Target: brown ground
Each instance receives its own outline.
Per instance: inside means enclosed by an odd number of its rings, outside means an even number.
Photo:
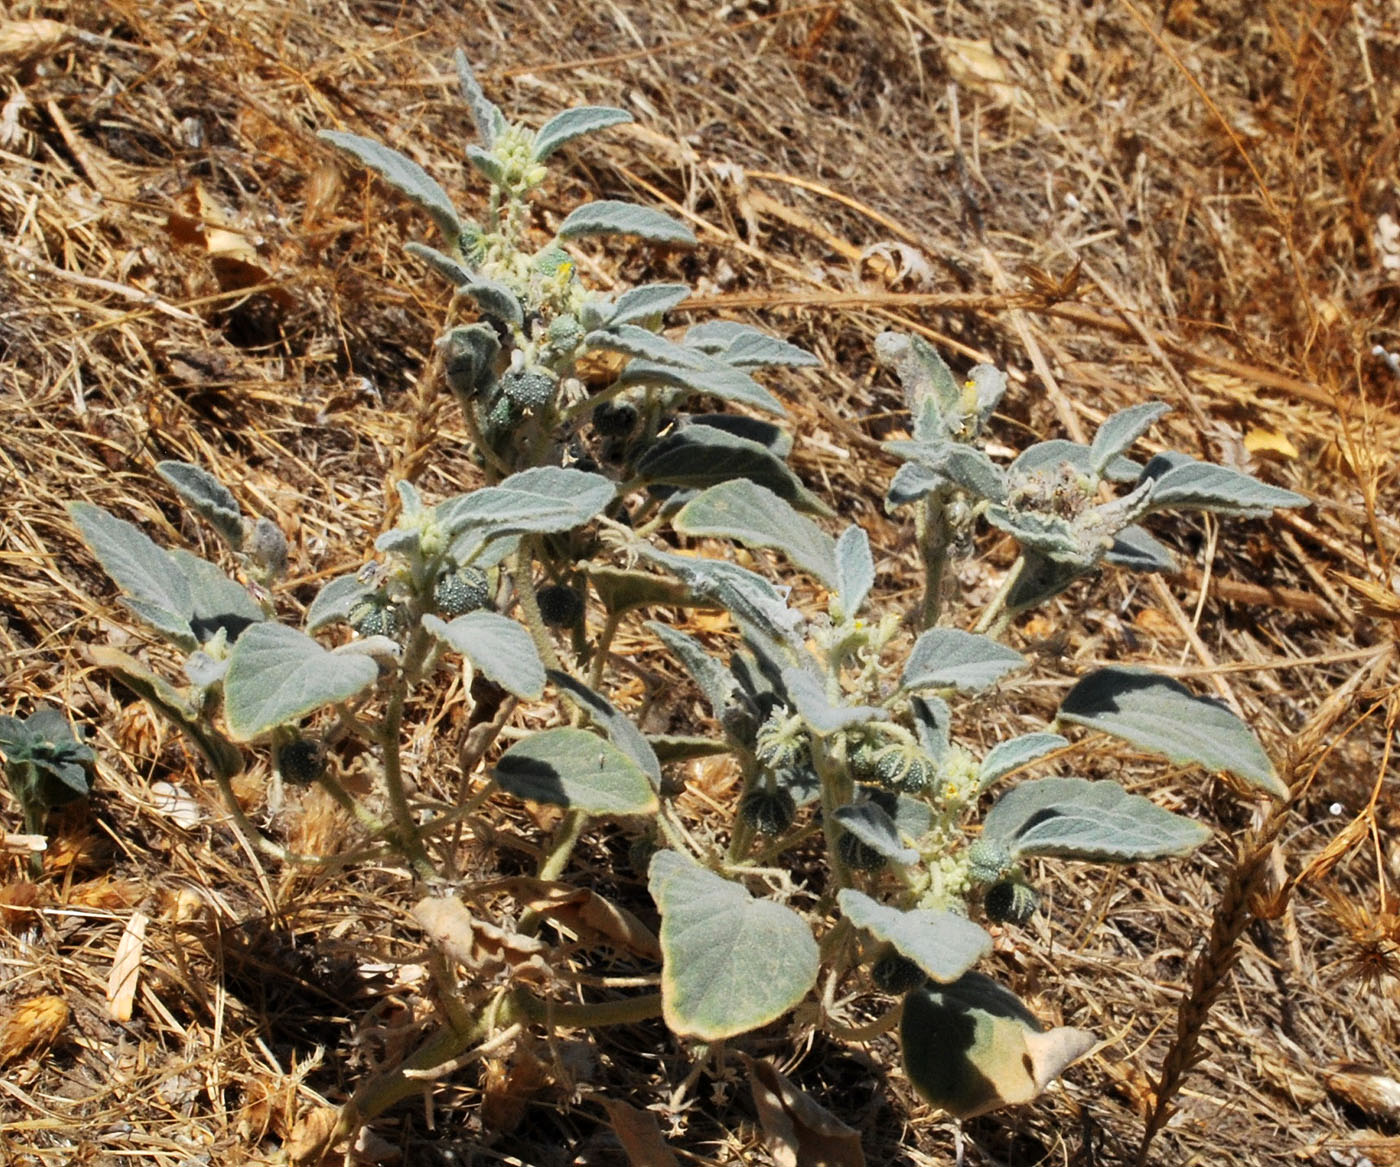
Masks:
[[[46,697],[88,728],[102,759],[92,807],[68,816],[37,887],[8,859],[0,943],[0,1150],[12,1163],[162,1164],[278,1162],[300,1116],[341,1097],[413,1004],[394,967],[422,956],[405,879],[378,868],[313,878],[249,859],[179,741],[83,662],[85,643],[131,640],[60,506],[85,497],[137,520],[164,542],[189,541],[151,467],[167,457],[206,463],[288,531],[295,557],[287,610],[315,595],[316,582],[359,563],[380,519],[384,481],[409,469],[435,498],[471,481],[454,413],[415,415],[413,386],[444,310],[438,287],[398,247],[424,220],[314,140],[317,128],[352,128],[419,158],[468,210],[481,195],[459,162],[468,131],[448,55],[463,45],[498,104],[528,121],[588,100],[630,107],[638,122],[571,151],[539,210],[543,230],[586,197],[634,197],[692,219],[703,243],[693,255],[599,248],[586,271],[596,285],[683,277],[699,289],[693,312],[751,318],[817,352],[825,368],[777,380],[797,424],[797,468],[872,530],[885,587],[915,595],[912,549],[878,503],[891,467],[873,442],[900,426],[898,391],[873,367],[871,339],[890,325],[923,332],[955,363],[991,358],[1012,374],[999,441],[1082,432],[1115,408],[1155,396],[1176,407],[1154,439],[1308,493],[1312,508],[1265,523],[1162,524],[1186,567],[1162,582],[1114,573],[1077,587],[1015,635],[1040,661],[999,723],[1028,726],[1051,710],[1068,677],[1100,659],[1153,661],[1243,708],[1297,789],[1273,863],[1274,878],[1302,876],[1281,915],[1253,922],[1153,1163],[1400,1163],[1400,1115],[1357,1098],[1338,1062],[1399,1076],[1397,785],[1385,746],[1396,717],[1394,547],[1400,380],[1370,350],[1400,348],[1400,12],[1386,0],[1178,0],[1150,11],[1127,0],[749,2],[272,0],[5,4],[1,30],[0,447],[5,505],[0,523],[0,708],[24,713]],[[1250,816],[1220,787],[1097,743],[1076,758],[1083,773],[1130,767],[1220,829],[1193,860],[1121,871],[1055,866],[1049,916],[1000,945],[1000,969],[1042,1012],[1114,1039],[1036,1105],[971,1122],[970,1163],[1131,1162],[1183,992]],[[413,1163],[621,1164],[601,1097],[653,1107],[682,1163],[768,1163],[738,1062],[691,1078],[688,1052],[653,1026],[561,1043],[533,1083],[526,1062],[470,1067],[377,1125],[376,1136]],[[871,1163],[944,1163],[952,1133],[907,1087],[888,1038],[854,1050],[773,1030],[745,1047],[774,1058],[862,1134]],[[131,1021],[113,1021],[105,991],[119,943],[138,912],[148,918]],[[573,870],[643,904],[620,839],[599,833]],[[270,823],[296,846],[316,846],[340,828],[314,799]],[[187,829],[158,810],[153,782],[180,783],[197,801]],[[966,569],[974,598],[1007,559],[992,539]],[[535,823],[500,807],[504,837],[538,841]],[[241,794],[269,821],[256,773]],[[405,450],[414,426],[428,426],[430,450]]]

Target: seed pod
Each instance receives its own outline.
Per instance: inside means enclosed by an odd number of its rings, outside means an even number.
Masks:
[[[584,615],[584,600],[576,589],[563,584],[552,584],[539,589],[536,597],[542,619],[550,626],[562,628],[572,628],[580,622]]]
[[[792,796],[787,790],[781,789],[770,791],[760,788],[749,791],[741,800],[738,813],[759,834],[774,837],[780,835],[790,827],[795,817],[796,805]]]
[[[974,884],[988,884],[1000,880],[1015,868],[1015,859],[1005,846],[979,838],[968,850],[968,874]]]
[[[509,370],[500,380],[501,389],[508,398],[520,406],[530,408],[542,408],[548,406],[554,399],[558,383],[547,371],[537,367],[528,367],[520,370]]]
[[[480,609],[487,603],[489,590],[487,576],[479,568],[464,566],[441,576],[435,584],[433,598],[434,606],[440,615],[450,618]]]
[[[871,871],[878,870],[886,865],[886,858],[878,851],[849,832],[843,832],[839,837],[837,843],[837,852],[843,862],[853,870]]]
[[[367,598],[354,607],[349,614],[349,622],[357,633],[365,637],[379,635],[393,637],[400,631],[402,622],[398,608],[381,595],[375,595]]]
[[[810,742],[799,718],[787,715],[781,707],[773,713],[758,730],[755,745],[755,756],[760,765],[769,770],[792,769],[806,764],[810,757]]]
[[[629,436],[637,424],[638,412],[635,406],[627,402],[605,401],[595,408],[592,415],[592,421],[595,431],[601,436],[615,438]]]
[[[1039,905],[1039,896],[1031,887],[1018,881],[1006,880],[992,885],[985,894],[984,907],[988,919],[996,923],[1007,923],[1022,926],[1033,916]]]
[[[317,780],[325,770],[325,759],[321,746],[305,737],[298,737],[280,746],[275,757],[277,770],[285,781],[298,785],[306,785]]]
[[[890,945],[871,967],[871,977],[876,986],[884,992],[894,995],[901,995],[923,984],[928,978],[923,969],[912,960],[904,956]]]
[[[877,753],[873,765],[873,782],[887,790],[916,793],[928,788],[938,774],[937,763],[915,746],[906,743],[888,746]]]

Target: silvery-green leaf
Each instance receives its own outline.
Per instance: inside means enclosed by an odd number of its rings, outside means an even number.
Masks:
[[[456,617],[448,623],[431,614],[423,615],[422,622],[427,631],[469,659],[473,666],[493,682],[522,699],[534,700],[543,695],[546,673],[529,631],[515,621],[494,612],[478,610]]]
[[[621,372],[617,381],[624,385],[658,385],[681,389],[747,405],[778,416],[786,416],[786,410],[771,393],[744,372],[717,360],[703,368],[691,369],[634,359]]]
[[[921,749],[936,761],[941,762],[950,748],[951,710],[946,701],[936,696],[910,698],[910,712]]]
[[[1130,525],[1117,532],[1112,546],[1103,557],[1109,564],[1133,570],[1153,572],[1169,572],[1175,570],[1176,564],[1171,552],[1140,526]]]
[[[410,241],[404,244],[404,250],[410,254],[425,261],[445,280],[455,288],[462,287],[472,282],[476,277],[469,267],[436,249],[417,241]]]
[[[642,238],[652,242],[694,245],[697,240],[689,227],[652,208],[615,200],[602,200],[581,205],[569,214],[559,228],[558,239],[572,239],[590,236],[628,235]]]
[[[243,770],[242,754],[231,742],[205,723],[198,708],[186,694],[175,688],[133,657],[106,646],[93,646],[86,651],[95,666],[115,675],[121,683],[146,702],[177,729],[188,736],[215,770],[226,777],[231,777]]]
[[[492,151],[473,145],[468,145],[465,151],[468,162],[494,186],[503,188],[507,185],[505,165]]]
[[[508,123],[503,113],[485,95],[464,53],[459,48],[454,56],[461,92],[469,107],[473,122],[479,135],[487,148],[491,148],[508,127]]]
[[[835,545],[836,576],[835,587],[841,609],[847,618],[854,617],[864,603],[875,581],[875,567],[866,532],[859,525],[851,525],[844,530]]]
[[[1160,402],[1147,402],[1121,410],[1108,417],[1096,432],[1089,452],[1089,468],[1096,477],[1102,475],[1112,461],[1128,449],[1161,417],[1170,411],[1170,406]]]
[[[718,1041],[768,1024],[795,1006],[815,985],[819,961],[818,947],[806,922],[784,904],[753,898],[743,886],[704,869],[679,851],[661,850],[651,859],[648,888],[661,913],[660,940],[663,952],[662,998],[665,1021],[672,1032],[706,1041]]]
[[[688,285],[661,283],[643,285],[629,289],[620,295],[602,322],[603,326],[615,326],[626,323],[633,323],[660,316],[684,302],[692,293]]]
[[[732,753],[732,747],[723,740],[683,734],[648,734],[647,740],[662,765]]]
[[[987,364],[979,364],[968,373],[968,380],[972,387],[976,402],[977,419],[976,427],[979,432],[989,419],[1005,393],[1008,383],[1006,374],[994,366]]]
[[[522,326],[524,319],[523,309],[516,294],[505,284],[479,276],[474,276],[459,291],[476,302],[482,313],[491,318],[516,327]]]
[[[474,531],[477,545],[506,534],[560,532],[583,524],[600,512],[612,499],[617,489],[613,483],[600,475],[568,468],[537,467],[512,475],[496,486],[483,488],[445,500],[436,507],[436,520],[449,539],[469,530]],[[470,558],[454,546],[453,553],[458,562],[467,562]]]
[[[932,809],[928,803],[905,794],[898,794],[896,802],[894,820],[901,835],[917,842],[930,830],[932,823]]]
[[[1008,596],[1007,609],[1013,613],[1022,611],[1044,602],[1063,591],[1091,568],[1074,563],[1068,563],[1050,558],[1030,547],[1024,550],[1024,565]]]
[[[1175,464],[1161,473],[1154,473],[1160,462],[1155,457],[1144,470],[1144,476],[1156,479],[1150,498],[1150,509],[1157,510],[1169,508],[1202,510],[1243,517],[1259,518],[1269,516],[1275,508],[1293,508],[1307,506],[1309,501],[1302,495],[1264,483],[1250,476],[1221,466],[1192,460]]]
[[[678,630],[655,621],[650,621],[646,624],[675,654],[700,689],[710,706],[715,719],[720,720],[736,689],[734,678],[722,664],[707,653],[699,641]]]
[[[482,395],[496,383],[495,368],[500,346],[494,326],[483,321],[470,325],[454,327],[437,340],[436,345],[442,355],[444,376],[450,389],[460,396],[470,399]]]
[[[843,914],[855,926],[892,945],[903,955],[917,964],[929,976],[942,984],[954,981],[992,950],[992,939],[986,931],[966,918],[945,910],[924,910],[903,911],[884,905],[859,891],[848,888],[838,892],[838,903]]]
[[[636,466],[637,474],[646,482],[692,488],[703,488],[737,478],[745,478],[767,488],[780,497],[804,510],[820,514],[829,514],[828,509],[801,482],[785,463],[764,446],[710,426],[690,425],[658,440],[639,459]]]
[[[645,772],[635,762],[608,741],[591,732],[575,728],[557,728],[539,731],[513,745],[499,760],[494,771],[495,780],[508,793],[520,799],[550,804],[598,815],[631,815],[654,814],[658,808],[657,796]]]
[[[462,231],[462,224],[449,197],[437,182],[417,163],[398,152],[374,140],[350,133],[337,131],[321,131],[318,136],[373,170],[385,181],[429,213],[446,239],[455,244]]]
[[[805,669],[786,668],[781,672],[784,687],[795,710],[814,734],[824,737],[848,728],[874,721],[889,720],[889,713],[882,708],[870,706],[850,706],[832,703],[827,697],[821,679]]]
[[[812,521],[799,513],[772,491],[746,478],[735,478],[706,489],[683,507],[673,520],[674,527],[681,533],[695,537],[731,538],[749,547],[775,548],[788,557],[797,566],[831,588],[835,582],[835,542]]]
[[[685,343],[715,355],[725,363],[740,368],[787,367],[810,367],[819,365],[820,361],[811,353],[797,346],[744,324],[732,321],[716,320],[692,326],[685,335]]]
[[[229,663],[227,659],[216,659],[202,650],[196,650],[187,657],[183,665],[183,669],[187,678],[198,688],[210,688],[220,683],[227,671]]]
[[[984,790],[1001,777],[1029,763],[1069,744],[1067,739],[1056,733],[1038,732],[1019,736],[997,743],[984,757],[979,770],[979,790]]]
[[[160,610],[168,614],[170,622],[189,621],[195,609],[187,580],[168,554],[133,524],[118,518],[99,507],[83,502],[74,502],[67,508],[83,540],[94,554],[105,572],[120,589],[150,613]]]
[[[907,691],[930,688],[953,688],[964,692],[985,688],[1007,673],[1027,666],[1028,662],[1021,654],[988,637],[953,628],[933,628],[922,633],[911,650],[901,677],[901,688]]]
[[[225,542],[236,551],[242,547],[244,536],[241,509],[231,492],[213,475],[200,467],[179,461],[170,460],[158,463],[155,468],[157,472],[195,512],[207,520]]]
[[[1001,797],[984,820],[982,840],[1003,845],[1015,856],[1037,855],[1120,863],[1184,855],[1197,848],[1211,836],[1206,826],[1169,811],[1111,781],[1091,781],[1080,778],[1046,778],[1023,782]]]
[[[1073,523],[1058,515],[1021,510],[1015,511],[994,503],[984,511],[986,520],[992,525],[1012,535],[1023,549],[1036,552],[1045,557],[1073,566],[1076,574],[1088,569],[1106,552],[1107,547],[1087,546]]]
[[[416,528],[396,527],[377,536],[373,546],[378,552],[393,553],[408,556],[418,551],[422,532]]]
[[[949,487],[950,483],[946,476],[915,462],[905,462],[898,467],[892,477],[886,496],[886,511],[920,500],[933,491]]]
[[[705,368],[705,357],[635,324],[621,323],[590,332],[585,336],[585,343],[589,349],[600,349],[659,363],[694,369]]]
[[[128,596],[120,596],[117,601],[141,622],[164,639],[186,651],[192,651],[199,642],[192,629],[189,617],[171,612],[161,604]]]
[[[649,572],[612,567],[604,564],[589,563],[583,566],[590,582],[604,606],[612,613],[621,613],[635,608],[653,606],[680,607],[718,607],[711,602],[698,601],[681,582],[671,577],[658,575]]]
[[[999,502],[1007,496],[1006,482],[1001,470],[981,451],[967,444],[946,439],[933,441],[892,441],[884,443],[884,448],[900,457],[916,463],[951,484],[966,490],[977,497]]]
[[[912,417],[915,439],[937,441],[959,433],[963,427],[963,391],[957,380],[937,352],[923,338],[890,331],[877,336],[875,344],[877,358],[882,365],[895,371],[901,382]]]
[[[790,794],[798,808],[817,801],[821,792],[821,781],[819,775],[809,765],[805,767],[781,769],[774,773],[775,787]]]
[[[679,420],[687,424],[706,425],[758,443],[768,448],[779,458],[786,459],[792,451],[793,441],[791,434],[774,424],[760,419],[738,414],[707,413],[705,414],[683,415]]]
[[[548,670],[547,675],[561,693],[578,705],[595,725],[606,732],[614,745],[639,765],[658,789],[661,781],[660,762],[652,746],[630,718],[618,710],[607,698],[565,673],[555,670]]]
[[[1079,724],[1120,738],[1179,764],[1197,763],[1210,770],[1230,771],[1254,788],[1279,799],[1286,798],[1288,792],[1247,723],[1216,701],[1196,696],[1178,681],[1145,671],[1118,667],[1097,670],[1081,679],[1063,699],[1057,720]]]
[[[201,643],[210,641],[220,629],[224,632],[230,644],[250,625],[266,619],[266,613],[244,586],[229,577],[214,564],[183,549],[177,549],[169,553],[171,561],[186,579],[192,599],[190,627]]]
[[[379,674],[375,662],[365,657],[333,654],[307,635],[278,623],[264,622],[249,627],[234,644],[224,682],[225,713],[230,735],[236,741],[246,741],[279,726],[289,724],[324,706],[346,701],[373,685]]]
[[[1007,475],[1021,474],[1038,470],[1053,470],[1062,463],[1068,463],[1079,473],[1091,478],[1103,477],[1115,482],[1135,482],[1144,470],[1140,464],[1121,456],[1113,457],[1100,473],[1092,469],[1090,446],[1061,439],[1053,439],[1032,445],[1022,452],[1007,469]]]
[[[597,106],[584,106],[569,109],[557,114],[542,126],[536,134],[533,151],[533,161],[543,161],[565,144],[581,136],[633,120],[631,114],[625,110],[613,107]]]
[[[920,857],[917,851],[903,845],[895,820],[879,806],[869,800],[837,808],[832,815],[845,830],[885,858],[904,866],[909,866],[918,862]]]
[[[374,586],[361,581],[357,573],[350,573],[330,579],[320,590],[307,611],[305,625],[307,632],[315,632],[337,621],[346,621],[354,608],[376,590]]]

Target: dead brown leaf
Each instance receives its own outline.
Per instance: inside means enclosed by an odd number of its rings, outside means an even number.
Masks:
[[[750,1073],[752,1094],[775,1167],[865,1167],[859,1133],[828,1112],[767,1061],[742,1055]]]
[[[678,1167],[678,1161],[664,1140],[656,1116],[651,1112],[639,1109],[623,1102],[603,1099],[602,1103],[608,1114],[610,1122],[628,1157],[631,1167]]]

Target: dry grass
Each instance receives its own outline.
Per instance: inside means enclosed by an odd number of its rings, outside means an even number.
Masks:
[[[1040,663],[1015,692],[1017,727],[1044,718],[1071,675],[1104,658],[1164,664],[1244,712],[1299,783],[1233,963],[1152,1161],[1400,1163],[1397,1123],[1336,1086],[1338,1062],[1400,1077],[1394,885],[1400,877],[1400,803],[1388,748],[1396,718],[1398,378],[1370,350],[1400,348],[1400,170],[1400,15],[1384,0],[1077,2],[1049,0],[681,3],[457,0],[253,0],[237,5],[75,0],[4,5],[1,31],[0,312],[0,704],[7,713],[50,699],[93,730],[103,763],[92,809],[66,818],[37,885],[10,859],[0,894],[0,1153],[18,1164],[272,1162],[310,1135],[295,1124],[413,1041],[425,1003],[411,968],[422,952],[401,877],[373,866],[314,879],[244,854],[195,761],[165,729],[83,663],[84,642],[129,641],[61,510],[74,497],[109,506],[167,542],[202,543],[153,486],[153,462],[172,457],[205,463],[289,533],[294,562],[287,612],[358,560],[381,521],[386,478],[410,469],[431,497],[471,484],[457,421],[415,383],[443,310],[438,291],[398,247],[424,223],[314,140],[316,128],[353,128],[418,158],[469,210],[479,197],[459,165],[465,132],[447,52],[461,43],[502,108],[531,120],[584,100],[628,106],[639,121],[580,151],[538,212],[544,229],[586,197],[636,197],[692,220],[703,242],[692,256],[610,248],[587,258],[593,282],[685,278],[699,289],[695,312],[748,314],[817,352],[826,367],[779,383],[796,417],[798,470],[871,530],[884,585],[916,595],[914,548],[879,503],[889,469],[876,442],[901,426],[896,389],[873,369],[871,338],[889,325],[923,332],[955,359],[993,359],[1012,373],[1002,438],[1079,434],[1116,408],[1154,396],[1176,407],[1159,439],[1307,492],[1315,506],[1271,523],[1176,522],[1164,530],[1188,568],[1162,582],[1109,574],[1017,630]],[[1196,860],[1149,868],[1046,871],[1051,913],[998,945],[1000,972],[1047,1014],[1116,1039],[1041,1104],[970,1123],[972,1161],[1114,1163],[1132,1159],[1199,947],[1232,876],[1229,837],[1251,823],[1224,789],[1088,742],[1074,764],[1150,787],[1222,828]],[[376,1129],[404,1162],[621,1163],[599,1094],[667,1110],[671,1143],[689,1163],[759,1162],[746,1091],[701,1077],[660,1029],[641,1025],[517,1053],[462,1072]],[[888,1038],[856,1050],[766,1036],[751,1048],[800,1063],[790,1074],[863,1131],[872,1162],[942,1162],[952,1135],[907,1088]],[[334,811],[315,799],[270,813],[257,770],[239,791],[254,815],[308,849],[342,833]],[[618,839],[602,837],[581,858],[588,872],[635,897]],[[492,819],[508,865],[528,865],[540,825],[499,812]],[[140,970],[128,1020],[115,1019],[108,981],[124,936]],[[964,586],[983,597],[1007,550],[992,540],[964,567]],[[175,783],[193,799],[191,826],[179,826],[154,784]]]

